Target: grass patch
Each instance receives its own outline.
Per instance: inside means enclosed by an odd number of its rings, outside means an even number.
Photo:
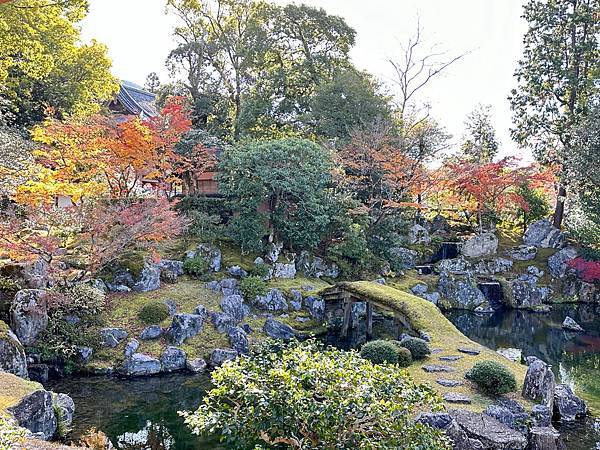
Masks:
[[[220,248],[222,256],[222,265],[223,269],[233,266],[238,266],[247,271],[251,269],[254,265],[254,261],[259,255],[255,253],[241,254],[239,247],[230,242],[220,242],[216,245]]]
[[[520,396],[527,368],[523,365],[512,362],[493,351],[478,344],[464,336],[441,312],[435,305],[418,297],[388,286],[363,281],[359,282],[339,283],[341,288],[359,297],[373,301],[376,306],[392,310],[401,314],[414,330],[427,332],[431,337],[430,348],[439,350],[424,360],[414,363],[407,369],[416,381],[429,384],[440,394],[452,392],[460,393],[470,396],[474,402],[470,405],[464,405],[465,408],[477,411],[481,411],[494,402],[493,398],[483,395],[472,382],[465,379],[465,375],[478,361],[489,360],[495,361],[506,366],[514,374],[517,381],[517,390],[508,395],[528,407],[532,404]],[[436,364],[453,366],[457,371],[449,373],[428,373],[422,370],[424,364]],[[440,378],[450,379],[461,381],[463,385],[453,388],[447,388],[439,385],[434,381]],[[480,349],[480,355],[474,356],[463,354],[457,351],[458,347],[464,347]],[[440,361],[439,356],[459,355],[463,357],[455,362]]]

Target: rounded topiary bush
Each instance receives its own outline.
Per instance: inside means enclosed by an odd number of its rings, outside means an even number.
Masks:
[[[486,360],[476,363],[466,375],[466,378],[474,382],[481,389],[486,393],[492,395],[499,395],[511,392],[516,389],[517,383],[514,375],[508,368],[498,362]]]
[[[394,364],[398,362],[399,356],[399,349],[393,342],[384,340],[376,340],[365,343],[361,349],[360,356],[368,360],[375,364],[391,363]]]
[[[169,316],[169,311],[168,307],[165,303],[157,301],[153,301],[146,304],[141,308],[138,314],[138,318],[143,322],[147,324],[156,324],[161,322]]]
[[[400,341],[399,345],[409,350],[414,360],[419,360],[425,358],[432,353],[426,341],[422,339],[413,337],[406,337]]]
[[[402,367],[407,367],[411,365],[413,360],[411,352],[406,348],[398,346],[397,345],[398,353],[398,365]]]

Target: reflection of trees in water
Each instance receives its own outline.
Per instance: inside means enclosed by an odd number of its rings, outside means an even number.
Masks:
[[[146,426],[142,429],[135,433],[127,432],[117,437],[117,448],[121,450],[169,450],[175,447],[175,441],[169,432],[168,428],[162,424],[157,424],[147,421]]]

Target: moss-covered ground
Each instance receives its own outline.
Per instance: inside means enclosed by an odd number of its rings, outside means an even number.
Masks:
[[[36,382],[28,381],[9,373],[0,371],[0,416],[7,417],[9,414],[7,409],[18,404],[22,398],[38,390],[43,389],[42,385]]]
[[[530,404],[520,396],[527,367],[518,363],[511,362],[497,353],[478,344],[465,337],[440,311],[435,305],[420,298],[389,286],[385,286],[374,283],[361,281],[340,284],[343,289],[354,294],[359,297],[372,301],[376,307],[397,312],[401,314],[415,331],[424,331],[431,336],[430,347],[436,351],[426,359],[421,361],[415,361],[407,370],[417,381],[430,384],[440,395],[451,392],[468,395],[474,402],[470,405],[461,405],[461,407],[481,411],[488,405],[493,403],[495,399],[481,393],[474,384],[465,379],[465,374],[477,361],[490,360],[496,361],[508,367],[515,376],[518,384],[516,392],[508,395],[526,405]],[[423,370],[422,366],[435,364],[453,367],[456,372],[444,373],[428,373]],[[462,385],[452,388],[444,387],[435,382],[440,378],[461,381]],[[458,352],[459,347],[473,348],[480,351],[480,355],[474,356]],[[439,360],[444,356],[461,356],[462,358],[453,362]]]

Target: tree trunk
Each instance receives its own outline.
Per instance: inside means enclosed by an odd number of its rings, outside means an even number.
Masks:
[[[555,227],[560,229],[563,221],[565,204],[567,192],[565,186],[559,182],[555,210],[553,219],[553,223]]]

